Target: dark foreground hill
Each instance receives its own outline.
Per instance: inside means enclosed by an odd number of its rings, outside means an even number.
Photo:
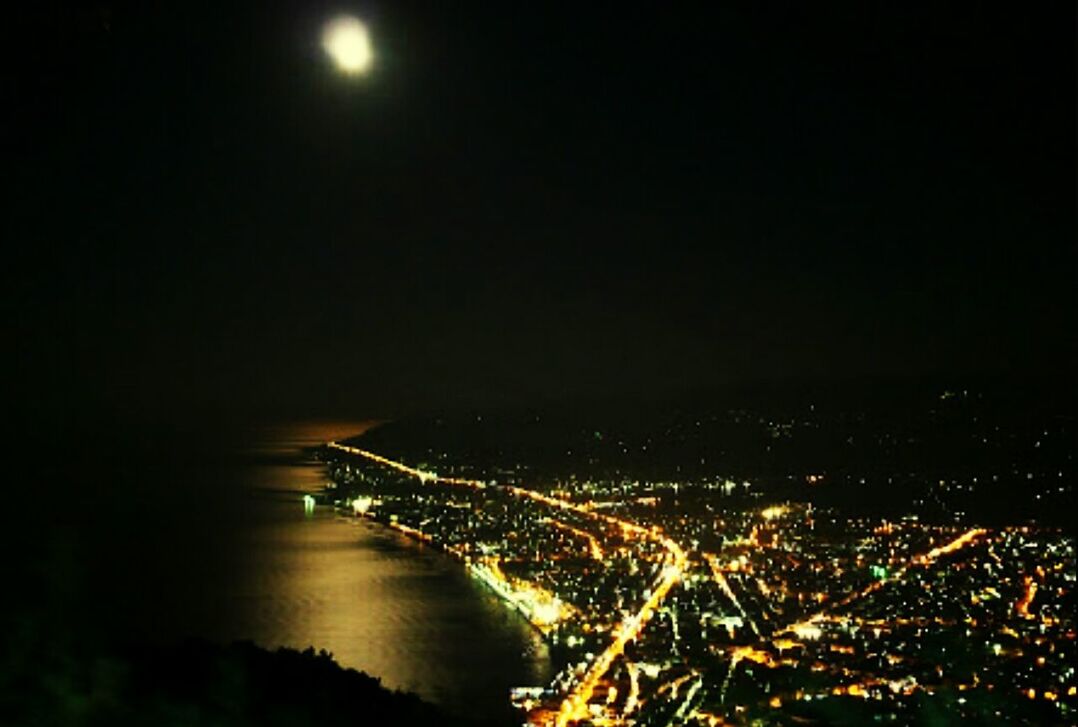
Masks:
[[[10,661],[5,665],[0,696],[0,723],[7,725],[153,725],[163,727],[186,725],[252,726],[355,725],[470,725],[412,694],[386,689],[376,677],[341,667],[325,651],[281,649],[272,652],[245,641],[223,646],[193,640],[180,645],[130,648],[110,655],[46,657],[33,668],[12,670]]]

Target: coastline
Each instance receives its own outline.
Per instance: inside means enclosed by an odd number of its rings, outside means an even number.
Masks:
[[[387,521],[388,513],[370,513],[381,528],[340,519],[353,513],[347,490],[335,490],[320,444],[329,436],[351,434],[362,428],[355,424],[327,426],[318,422],[295,431],[285,428],[253,442],[256,453],[245,479],[261,491],[260,527],[250,541],[273,548],[254,548],[251,584],[242,586],[245,628],[238,635],[262,643],[303,648],[310,644],[330,650],[343,664],[375,674],[393,688],[413,691],[455,715],[478,715],[490,725],[515,723],[510,690],[520,685],[547,684],[551,670],[547,645],[535,631],[475,584],[439,552],[415,546],[430,544],[423,535]],[[304,496],[319,504],[317,510],[304,515]],[[495,676],[479,677],[487,670],[496,670]],[[355,608],[359,597],[365,606]]]
[[[551,639],[552,628],[560,618],[561,612],[569,608],[552,594],[546,593],[532,594],[526,599],[524,593],[517,593],[500,573],[496,561],[492,560],[488,564],[474,560],[470,554],[440,544],[429,534],[398,522],[394,515],[387,519],[379,518],[369,510],[374,501],[369,501],[361,505],[359,499],[352,501],[331,498],[330,503],[341,516],[363,517],[388,527],[463,562],[469,575],[481,582],[511,608],[521,614],[549,645],[556,643],[556,637]],[[321,446],[360,456],[394,470],[416,477],[422,482],[436,482],[479,489],[487,488],[487,483],[461,478],[440,476],[432,472],[419,470],[370,451],[344,445],[334,441],[328,441]],[[322,496],[330,499],[329,493],[323,491]],[[510,488],[519,492],[518,488]]]
[[[677,543],[656,527],[649,528],[608,514],[597,513],[582,505],[517,486],[507,485],[503,489],[514,496],[541,503],[555,509],[575,512],[600,522],[618,527],[623,535],[650,541],[661,546],[664,552],[657,582],[645,592],[646,600],[635,614],[627,617],[615,628],[613,641],[597,656],[585,659],[590,663],[583,674],[564,695],[557,707],[544,705],[537,713],[532,711],[534,706],[524,707],[529,713],[529,723],[537,724],[536,718],[546,725],[552,712],[558,727],[587,718],[589,711],[588,705],[596,689],[615,661],[624,653],[626,646],[641,633],[668,593],[681,579],[687,565],[687,555]],[[358,456],[418,479],[423,484],[435,482],[481,490],[488,488],[488,483],[466,478],[440,476],[430,470],[422,470],[361,448],[329,442],[327,448]],[[573,610],[543,588],[523,589],[519,598],[523,600],[530,589],[534,615],[542,618],[544,623],[536,626],[556,624],[562,616],[562,609]],[[375,501],[369,497],[353,499],[351,503],[357,515],[367,513]],[[496,557],[487,560],[491,566],[490,575],[509,584],[501,574]],[[429,534],[407,527],[425,540],[434,542]]]
[[[398,532],[419,543],[464,564],[466,572],[474,579],[482,584],[505,605],[522,616],[535,631],[549,644],[553,643],[550,636],[551,630],[546,622],[536,617],[534,610],[525,603],[504,585],[502,581],[496,578],[487,566],[473,561],[470,555],[442,545],[436,541],[427,533],[392,520],[380,518],[368,513],[361,513],[350,509],[341,502],[337,501],[331,504],[338,516],[350,519],[360,518]]]

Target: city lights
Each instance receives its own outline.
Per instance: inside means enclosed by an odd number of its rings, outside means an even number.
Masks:
[[[926,635],[960,629],[1001,640],[985,651],[989,662],[969,683],[956,679],[954,688],[964,695],[993,683],[1009,689],[993,672],[1016,659],[1049,676],[1073,646],[1074,637],[1059,604],[1074,580],[1061,558],[1073,557],[1073,543],[1052,539],[1038,560],[1029,561],[1028,531],[930,525],[912,517],[899,520],[845,519],[813,505],[793,502],[726,508],[719,514],[679,511],[647,481],[631,486],[584,482],[575,487],[534,488],[474,475],[435,455],[441,475],[359,447],[333,442],[325,450],[345,462],[338,488],[357,493],[341,501],[350,514],[373,518],[462,560],[470,573],[530,622],[546,639],[566,650],[567,662],[548,687],[516,690],[514,700],[533,727],[567,727],[583,723],[621,725],[665,704],[678,721],[747,723],[752,717],[823,700],[848,699],[894,707],[913,694],[934,694],[943,671],[938,659],[917,656]],[[756,694],[754,705],[730,701],[760,688],[759,672],[782,669],[820,687]],[[1073,672],[1060,683],[1038,678],[1035,701],[1066,710],[1073,697]],[[997,623],[992,603],[1006,601],[1015,619]],[[727,666],[712,674],[700,665],[719,657]],[[685,498],[686,488],[668,486],[671,497]],[[726,496],[726,479],[719,479],[716,488]],[[825,524],[828,538],[815,535]],[[1013,559],[1016,547],[1028,555]]]

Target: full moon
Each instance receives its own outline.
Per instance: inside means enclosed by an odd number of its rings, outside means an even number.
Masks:
[[[349,16],[342,16],[325,23],[322,35],[322,46],[341,71],[353,75],[365,74],[370,68],[373,58],[372,48],[367,28],[359,19]]]

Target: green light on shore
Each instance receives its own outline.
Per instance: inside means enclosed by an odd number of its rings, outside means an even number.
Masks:
[[[886,567],[875,565],[869,566],[872,577],[878,580],[886,580],[888,576],[888,572]]]
[[[304,508],[307,513],[311,513],[313,511],[315,504],[315,500],[314,496],[308,494],[303,497]]]

